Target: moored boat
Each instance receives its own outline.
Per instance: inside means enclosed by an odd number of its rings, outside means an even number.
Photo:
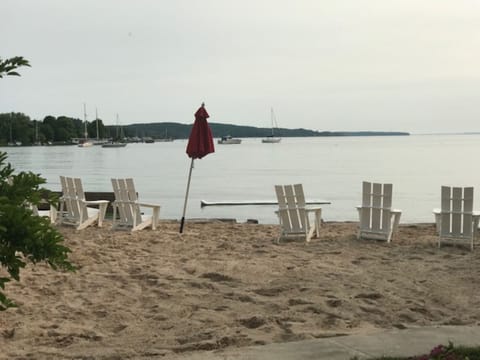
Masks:
[[[157,139],[154,141],[159,142],[171,142],[175,140],[173,138],[168,136],[167,132],[167,128],[165,131],[165,136],[162,138]]]
[[[274,132],[274,128],[278,127],[277,126],[277,124],[273,108],[271,108],[271,134],[262,139],[262,143],[278,143],[282,140],[281,139],[280,137],[275,137]]]
[[[78,147],[82,147],[82,148],[86,147],[90,147],[94,145],[93,144],[88,138],[87,123],[86,104],[84,102],[84,139],[81,139],[78,145]]]
[[[269,135],[271,136],[268,136],[262,139],[262,143],[279,143],[281,140],[281,138],[275,137],[273,135]]]
[[[229,135],[221,137],[218,141],[218,144],[241,144],[241,142],[242,140],[238,138],[233,138],[233,137]]]
[[[117,148],[124,147],[128,144],[127,143],[113,142],[109,143],[101,144],[102,148]]]
[[[102,148],[116,148],[125,147],[127,144],[126,140],[123,133],[123,129],[119,125],[119,117],[117,113],[116,115],[116,136],[114,140],[113,138],[110,142],[102,144]]]

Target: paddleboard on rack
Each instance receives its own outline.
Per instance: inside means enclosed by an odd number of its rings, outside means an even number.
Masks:
[[[231,206],[254,205],[278,205],[278,202],[275,200],[257,200],[235,201],[211,201],[201,200],[201,207],[212,206]],[[321,200],[311,200],[306,202],[306,204],[331,204],[331,201]]]

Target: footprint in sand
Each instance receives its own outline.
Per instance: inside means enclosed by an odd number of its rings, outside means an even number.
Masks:
[[[281,287],[276,287],[274,288],[264,288],[253,290],[256,294],[264,296],[271,297],[277,296],[288,289]]]
[[[372,293],[361,293],[354,296],[354,298],[361,299],[377,300],[383,297],[383,295],[379,293],[375,292],[370,292]]]
[[[210,273],[205,273],[200,276],[202,278],[206,278],[212,280],[210,281],[219,282],[236,282],[237,280],[229,276],[214,272]]]
[[[326,302],[327,305],[334,308],[341,306],[342,302],[342,300],[338,299],[327,299]]]
[[[253,316],[253,317],[242,319],[239,320],[239,323],[244,326],[250,329],[255,329],[260,327],[265,324],[266,324],[267,321],[263,318],[261,317]]]
[[[305,305],[312,304],[314,303],[301,299],[289,299],[288,301],[288,305],[290,306],[301,305]]]

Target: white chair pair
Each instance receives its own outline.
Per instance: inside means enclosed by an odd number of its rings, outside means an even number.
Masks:
[[[400,220],[401,212],[400,210],[391,209],[392,197],[392,185],[364,182],[363,185],[362,206],[357,207],[360,219],[358,238],[373,239],[391,241],[392,235],[397,228]],[[318,238],[321,224],[321,208],[307,208],[304,195],[302,184],[296,184],[294,185],[276,185],[275,189],[279,206],[277,213],[281,227],[281,233],[279,237],[279,241],[289,237],[305,237],[306,241],[310,241],[314,233]],[[309,213],[314,213],[315,216],[312,227],[310,223]]]
[[[473,187],[457,187],[441,186],[441,209],[434,209],[436,228],[439,235],[438,242],[439,247],[444,243],[469,245],[472,251],[474,247],[474,242],[477,234],[480,217],[480,212],[473,210],[473,205],[474,191]],[[361,207],[358,207],[360,217],[359,238],[367,238],[380,239],[390,241],[393,234],[396,230],[400,221],[401,211],[391,209],[392,188],[392,184],[382,184],[363,182],[363,203]]]
[[[140,203],[134,186],[133,179],[111,179],[115,197],[115,201],[112,203],[113,209],[113,228],[129,229],[133,231],[141,230],[150,227],[155,230],[159,219],[160,206],[150,204]],[[60,224],[75,225],[77,230],[81,230],[96,223],[100,227],[102,226],[109,201],[105,200],[87,201],[83,189],[82,183],[80,178],[73,178],[60,176],[63,195],[60,200],[60,210],[57,217]],[[144,216],[141,211],[141,207],[148,207],[152,208],[152,216]]]

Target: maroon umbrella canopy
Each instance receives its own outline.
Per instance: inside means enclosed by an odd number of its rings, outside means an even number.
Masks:
[[[195,113],[195,120],[190,135],[187,147],[186,152],[191,159],[190,171],[188,176],[187,187],[184,204],[182,217],[180,227],[180,233],[182,233],[185,220],[185,216],[191,177],[193,167],[194,159],[200,159],[210,153],[214,153],[214,144],[212,134],[207,121],[209,115],[206,110],[203,102],[201,106]]]
[[[195,159],[200,159],[210,153],[214,153],[214,144],[212,134],[206,119],[210,116],[208,115],[203,103],[202,106],[196,111],[195,116],[195,121],[192,128],[187,147],[186,152],[190,158]]]

